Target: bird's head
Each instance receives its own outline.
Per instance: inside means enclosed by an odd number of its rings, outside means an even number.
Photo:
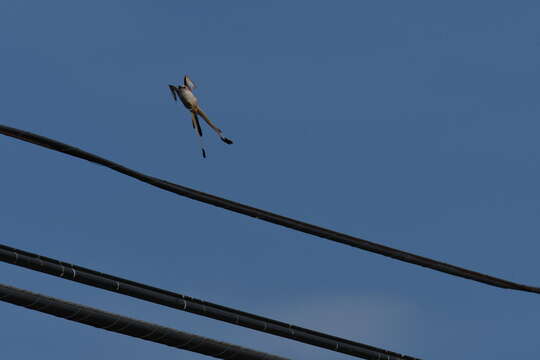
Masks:
[[[184,78],[184,86],[185,86],[191,90],[193,90],[197,87],[196,86],[191,80],[188,76],[189,75],[185,75]]]

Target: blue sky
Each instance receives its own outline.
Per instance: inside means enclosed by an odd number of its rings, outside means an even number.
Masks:
[[[0,3],[1,123],[52,137],[165,179],[373,241],[515,281],[540,286],[538,267],[540,198],[539,183],[540,4],[535,1],[386,1],[300,1],[158,2],[126,1],[108,2],[32,1]],[[2,136],[1,243],[236,308],[427,359],[486,358],[538,358],[538,295],[502,290],[441,274],[293,231],[170,194],[83,161]],[[0,282],[292,358],[345,359],[350,357],[68,282],[1,263]],[[55,357],[157,359],[202,359],[206,357],[110,333],[1,303],[3,355],[7,358]],[[170,97],[166,84],[178,83],[186,72],[199,86],[196,93],[204,110],[236,144],[225,146],[206,126],[204,130],[208,158],[203,161],[188,113]]]

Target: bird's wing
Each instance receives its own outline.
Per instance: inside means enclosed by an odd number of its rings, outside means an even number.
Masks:
[[[177,93],[179,97],[179,95],[177,87],[173,85],[168,85],[171,92],[174,100],[176,101],[178,100]]]

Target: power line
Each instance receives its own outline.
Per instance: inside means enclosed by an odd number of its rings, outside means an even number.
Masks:
[[[540,288],[517,283],[435,260],[396,249],[304,222],[290,218],[202,192],[141,173],[101,157],[55,140],[22,130],[0,124],[0,133],[12,137],[57,151],[101,165],[131,177],[173,193],[229,210],[306,233],[399,260],[432,269],[437,271],[483,283],[497,287],[535,293],[540,293]]]
[[[419,360],[419,359],[345,339],[333,336],[263,317],[197,299],[121,278],[50,258],[17,249],[0,244],[0,260],[15,265],[110,291],[196,314],[279,336],[338,352],[366,359],[403,360]]]
[[[154,324],[126,317],[39,294],[0,284],[0,300],[6,302],[80,323],[141,339],[222,359],[271,360],[287,360],[285,358],[218,341]]]

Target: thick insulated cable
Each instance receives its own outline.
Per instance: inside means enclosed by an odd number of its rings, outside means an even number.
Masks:
[[[403,251],[338,232],[256,208],[176,184],[138,172],[119,164],[80,149],[46,137],[0,124],[0,134],[15,138],[57,151],[101,165],[141,181],[179,195],[273,223],[299,231],[368,251],[399,260],[432,269],[437,271],[483,283],[496,287],[536,293],[540,293],[540,288],[513,282],[421,256]]]
[[[39,294],[0,284],[0,300],[9,303],[76,322],[149,341],[222,359],[249,360],[285,360],[285,358],[218,341],[150,323],[126,317],[111,313]],[[4,322],[3,326],[10,326]]]

